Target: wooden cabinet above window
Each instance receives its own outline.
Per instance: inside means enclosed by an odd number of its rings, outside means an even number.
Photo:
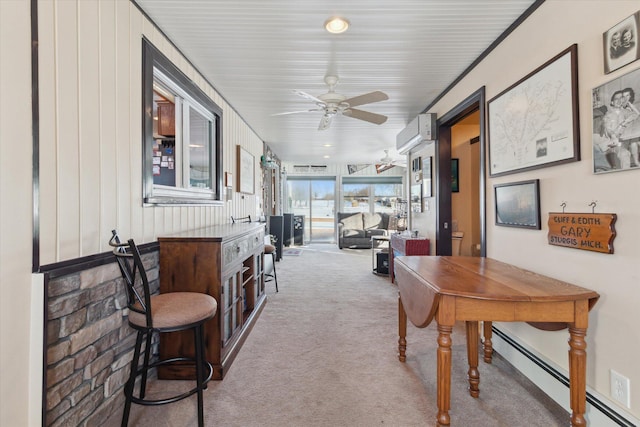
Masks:
[[[158,118],[157,125],[157,134],[165,136],[175,136],[175,104],[167,101],[157,101],[157,114]]]

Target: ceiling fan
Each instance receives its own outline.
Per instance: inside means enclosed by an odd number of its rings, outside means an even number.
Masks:
[[[397,160],[392,158],[389,154],[389,150],[385,148],[384,153],[385,151],[385,155],[384,157],[380,159],[380,164],[387,166],[401,166],[405,167],[406,165],[406,160]]]
[[[324,112],[317,130],[323,130],[328,129],[334,116],[338,114],[376,124],[380,125],[388,120],[386,116],[353,108],[353,107],[376,102],[383,101],[388,99],[388,95],[380,91],[376,91],[350,98],[335,92],[335,87],[338,82],[338,77],[329,75],[325,77],[324,81],[329,87],[329,92],[316,97],[300,90],[293,90],[296,94],[315,103],[317,107],[312,109],[273,114],[276,115],[284,115],[317,111]]]

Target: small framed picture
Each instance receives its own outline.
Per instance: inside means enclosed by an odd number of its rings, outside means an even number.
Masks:
[[[411,201],[411,206],[412,212],[422,212],[422,198],[421,200],[422,191],[421,184],[412,184],[410,189]]]
[[[422,193],[423,191],[422,197],[425,198],[432,197],[432,156],[427,156],[423,158],[422,165]]]
[[[603,34],[604,71],[606,75],[636,60],[640,57],[640,46],[637,39],[640,26],[640,10],[614,26]]]
[[[451,187],[451,191],[454,192],[459,192],[459,159],[455,158],[451,160],[451,180],[452,178]]]
[[[540,208],[539,187],[539,179],[533,180],[494,185],[495,209],[495,221],[496,225],[501,226],[524,228],[541,230]]]

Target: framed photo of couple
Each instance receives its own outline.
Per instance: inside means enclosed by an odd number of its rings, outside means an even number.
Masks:
[[[640,58],[640,45],[637,39],[640,26],[640,10],[614,26],[603,34],[604,71],[606,75]]]
[[[637,69],[591,90],[592,92],[593,118],[592,140],[593,158],[593,173],[596,174],[635,169],[640,169],[640,69]]]

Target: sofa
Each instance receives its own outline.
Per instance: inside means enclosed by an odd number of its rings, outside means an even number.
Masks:
[[[356,213],[347,213],[339,212],[337,217],[338,245],[340,249],[347,248],[371,248],[371,237],[375,235],[388,235],[389,214],[385,213],[374,213],[376,214],[358,212]]]

